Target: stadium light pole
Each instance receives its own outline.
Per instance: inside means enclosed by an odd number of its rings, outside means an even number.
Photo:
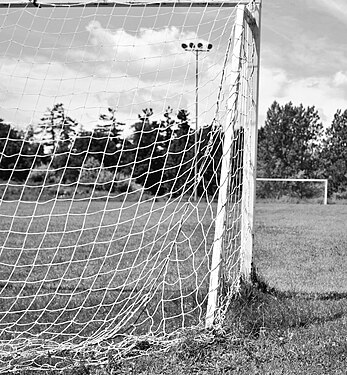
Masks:
[[[212,49],[213,45],[209,43],[209,44],[205,45],[200,42],[196,44],[192,42],[188,44],[184,43],[181,45],[184,50],[192,52],[195,54],[195,127],[194,148],[195,156],[197,157],[198,147],[197,149],[198,117],[198,101],[199,95],[198,97],[199,83],[199,52],[208,52]],[[194,166],[195,182],[194,200],[196,203],[198,199],[197,195],[198,185],[198,167],[197,163],[198,161],[197,158]]]

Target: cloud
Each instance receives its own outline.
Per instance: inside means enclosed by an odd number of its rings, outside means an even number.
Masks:
[[[285,2],[280,5],[275,2],[270,2],[264,5],[261,59],[260,123],[263,125],[267,110],[274,100],[284,104],[291,101],[295,104],[301,103],[305,106],[315,106],[319,111],[322,120],[326,126],[330,123],[337,109],[347,107],[347,73],[343,65],[347,55],[347,47],[345,41],[345,26],[347,19],[347,2],[343,0],[321,0],[312,2],[311,0],[301,0],[293,8],[293,2]],[[340,18],[344,23],[336,22]]]
[[[109,82],[104,78],[96,79],[92,76],[84,74],[85,72],[73,69],[67,64],[57,61],[44,61],[40,58],[36,60],[24,59],[20,61],[16,59],[7,58],[3,57],[0,61],[0,70],[2,79],[1,84],[2,88],[1,115],[5,120],[13,123],[20,127],[24,127],[30,124],[38,124],[46,108],[50,108],[57,103],[63,103],[70,116],[77,119],[82,122],[91,122],[91,112],[94,118],[93,125],[97,121],[99,112],[100,104],[97,98],[98,93],[104,92]]]
[[[181,32],[177,27],[166,27],[158,30],[152,29],[140,28],[136,34],[132,34],[123,29],[109,30],[104,29],[98,21],[93,21],[86,27],[90,34],[90,39],[93,46],[93,54],[90,54],[90,58],[94,61],[103,62],[108,64],[112,61],[112,66],[120,73],[126,73],[127,75],[139,77],[140,79],[149,81],[154,79],[167,81],[168,73],[175,69],[175,77],[180,76],[185,72],[185,60],[180,40],[185,39],[195,40],[197,37],[196,33],[191,32],[185,33]]]
[[[337,109],[347,109],[347,103],[345,99],[347,92],[347,74],[343,72],[339,72],[325,77],[316,76],[301,78],[289,78],[285,71],[280,69],[274,70],[270,68],[263,68],[261,76],[260,93],[260,125],[263,125],[266,115],[267,110],[275,99],[282,105],[291,101],[295,105],[303,104],[305,106],[314,106],[319,111],[322,121],[325,125],[329,125]]]
[[[285,94],[285,88],[288,82],[288,78],[286,74],[283,70],[274,68],[262,68],[260,74],[260,82],[259,105],[259,120],[261,125],[263,124],[265,119],[266,113],[268,109],[274,100],[278,100],[282,98]]]
[[[161,116],[168,105],[176,111],[182,108],[188,109],[193,119],[195,111],[195,55],[182,49],[180,43],[197,39],[197,32],[180,30],[173,26],[166,26],[160,29],[140,28],[136,34],[121,29],[105,30],[98,21],[92,21],[84,27],[89,32],[89,38],[84,44],[78,43],[72,48],[64,48],[60,55],[56,52],[53,57],[46,54],[38,53],[34,56],[22,55],[21,59],[4,57],[0,59],[2,80],[0,84],[4,87],[1,108],[1,116],[18,125],[37,124],[46,108],[51,108],[54,104],[62,102],[70,116],[88,128],[96,124],[101,113],[111,106],[117,109],[118,120],[128,123],[137,120],[137,115],[143,108],[152,107],[157,116]],[[223,46],[215,44],[213,53],[200,54],[199,59],[200,70],[199,75],[199,114],[203,124],[210,122],[214,114],[223,62]]]
[[[294,1],[287,1],[277,4],[279,2],[269,2],[264,4],[261,53],[262,63],[268,66],[275,66],[285,70],[290,78],[318,76],[324,77],[329,76],[342,69],[342,62],[346,60],[347,52],[347,46],[345,42],[345,33],[347,17],[347,1],[323,0],[316,1],[306,0]],[[344,20],[343,24],[336,21],[339,17]]]
[[[336,87],[340,87],[347,86],[347,73],[342,71],[339,71],[334,75],[332,83],[333,81],[333,83]]]

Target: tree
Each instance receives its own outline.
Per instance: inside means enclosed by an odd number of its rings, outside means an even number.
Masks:
[[[64,171],[63,178],[63,182],[75,182],[78,180],[82,167],[86,160],[88,156],[90,151],[90,147],[92,139],[92,132],[86,130],[80,129],[76,136],[72,145],[68,160],[66,160],[67,165]]]
[[[161,124],[156,121],[151,121],[150,118],[153,114],[152,108],[146,108],[138,116],[140,121],[136,122],[132,127],[134,130],[131,140],[132,140],[132,148],[134,164],[134,176],[137,182],[154,194],[163,193],[163,188],[161,184],[166,151],[163,146],[164,140]]]
[[[211,125],[205,126],[199,129],[198,138],[198,157],[197,161],[198,165],[198,170],[202,178],[201,182],[198,186],[198,195],[207,194],[213,196],[218,189],[220,180],[220,175],[222,156],[223,134],[220,127],[215,127],[212,123]],[[231,164],[231,168],[233,168],[233,164]],[[232,170],[231,175],[233,176]]]
[[[281,106],[275,101],[267,112],[267,116],[264,127],[259,129],[258,138],[258,177],[281,177],[285,178],[306,177],[315,177],[319,169],[319,153],[321,145],[323,133],[323,127],[317,111],[314,107],[308,107],[305,109],[302,104],[295,106],[291,103]]]
[[[184,109],[180,109],[177,114],[178,125],[178,129],[177,134],[188,134],[190,131],[191,133],[191,128],[189,124],[189,113],[188,111]]]
[[[13,174],[13,170],[17,162],[18,156],[20,151],[20,147],[21,139],[16,130],[12,128],[10,124],[6,124],[3,119],[0,119],[0,164],[1,178],[6,180]]]
[[[95,129],[94,134],[93,144],[100,142],[104,144],[104,149],[105,153],[104,157],[100,161],[104,167],[107,167],[111,169],[119,169],[120,158],[122,151],[122,147],[124,147],[126,142],[122,138],[123,129],[125,124],[117,121],[116,116],[116,109],[109,107],[107,114],[101,114],[98,119],[102,121],[100,122]]]
[[[116,118],[116,109],[109,107],[108,109],[108,113],[106,114],[100,114],[99,119],[101,122],[95,128],[96,132],[100,132],[105,135],[110,135],[110,138],[117,143],[120,141],[122,132],[122,127],[126,124],[118,122]]]
[[[68,174],[68,180],[75,181],[78,179],[80,169],[87,159],[92,158],[96,160],[101,165],[104,174],[107,172],[111,175],[116,175],[121,172],[126,175],[130,174],[130,165],[133,161],[133,152],[129,150],[131,145],[129,141],[122,138],[122,131],[121,127],[126,125],[117,121],[114,109],[108,108],[109,113],[100,115],[101,124],[97,125],[92,131],[80,130],[76,136],[72,148],[72,153],[69,158],[68,167],[71,167]]]
[[[161,128],[160,130],[161,142],[160,146],[167,151],[170,146],[170,143],[172,139],[173,131],[174,133],[173,127],[174,127],[176,123],[175,119],[172,118],[173,109],[169,106],[168,107],[164,113],[164,120],[161,121]]]
[[[194,134],[189,124],[189,113],[184,109],[180,109],[176,115],[177,119],[175,122],[175,128],[173,132],[173,138],[169,146],[165,175],[166,182],[165,183],[167,191],[171,191],[174,196],[180,194],[184,191],[187,191],[194,186],[194,170],[193,166],[194,152]]]
[[[335,114],[331,126],[326,129],[326,137],[323,143],[323,147],[321,155],[322,164],[324,168],[325,177],[329,178],[329,190],[331,194],[332,192],[339,193],[345,193],[347,190],[347,110],[343,111],[339,110]]]
[[[77,122],[66,115],[65,109],[62,103],[59,103],[54,105],[51,109],[47,107],[47,111],[41,119],[41,122],[38,126],[38,133],[40,133],[44,143],[49,150],[49,153],[54,154],[66,152],[70,149],[74,139],[76,132]]]
[[[320,172],[320,162],[319,158],[323,134],[323,127],[317,111],[314,107],[310,107],[304,108],[302,104],[295,106],[290,102],[282,107],[275,101],[268,110],[264,128],[259,128],[258,139],[258,177],[299,178],[314,178],[318,176]],[[295,192],[302,196],[306,194],[302,189],[307,189],[302,185],[293,187]],[[270,189],[268,184],[262,184],[264,190]]]
[[[1,178],[5,180],[11,178],[22,181],[27,177],[31,169],[35,165],[40,163],[40,156],[42,156],[42,150],[37,142],[36,142],[31,139],[31,128],[26,134],[24,131],[13,128],[10,124],[7,124],[0,118],[0,170]]]
[[[65,109],[63,103],[57,103],[50,109],[49,107],[42,118],[38,128],[37,134],[41,134],[41,138],[44,145],[45,152],[51,157],[51,167],[57,171],[57,176],[62,176],[62,181],[71,181],[72,177],[75,173],[68,168],[68,164],[71,164],[70,159],[71,150],[77,133],[76,130],[78,123],[70,117],[66,115]]]

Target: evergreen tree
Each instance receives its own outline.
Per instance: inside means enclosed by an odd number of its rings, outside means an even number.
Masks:
[[[40,156],[42,156],[42,150],[39,144],[32,139],[30,127],[27,133],[21,130],[17,130],[10,125],[5,123],[1,118],[0,121],[0,171],[1,179],[8,180],[10,177],[19,181],[24,181],[33,167],[40,163]]]
[[[176,123],[175,119],[172,118],[173,109],[169,106],[165,111],[164,113],[164,117],[165,119],[161,121],[161,131],[160,129],[161,135],[160,133],[161,142],[160,146],[165,150],[165,153],[167,151],[170,145],[170,143],[172,139],[173,131],[174,133],[173,127],[174,127]]]
[[[324,175],[329,178],[329,189],[330,193],[334,192],[339,193],[345,193],[347,190],[347,110],[343,111],[339,110],[335,114],[331,126],[326,131],[326,137],[323,143],[323,148],[321,156],[322,164],[324,168]]]
[[[38,126],[38,133],[41,133],[41,137],[48,150],[50,154],[64,153],[70,149],[73,142],[76,134],[77,122],[72,119],[66,115],[65,109],[62,103],[59,103],[54,105],[51,109],[48,107],[46,112],[42,118],[40,123]]]
[[[151,121],[150,118],[153,114],[152,108],[146,108],[138,116],[140,121],[137,122],[132,126],[134,130],[132,137],[132,150],[135,162],[133,175],[138,183],[139,183],[154,194],[162,194],[161,180],[163,172],[164,160],[165,151],[163,147],[163,137],[161,124],[156,121]]]
[[[167,190],[172,192],[173,195],[178,195],[182,193],[183,189],[186,191],[194,186],[194,170],[193,166],[194,152],[194,134],[189,124],[189,114],[186,110],[182,109],[177,112],[176,128],[174,131],[173,138],[168,151],[166,178]],[[186,185],[188,181],[188,187]]]
[[[126,147],[126,142],[123,141],[122,135],[125,124],[117,121],[116,116],[116,109],[109,107],[107,114],[101,114],[99,118],[101,121],[95,129],[93,143],[93,148],[97,148],[95,144],[100,143],[99,148],[104,149],[105,155],[99,159],[102,164],[104,168],[108,168],[108,170],[112,171],[121,169],[120,160],[122,152],[122,148]]]
[[[71,163],[71,153],[76,134],[77,122],[67,115],[63,103],[57,103],[51,108],[47,108],[46,112],[42,118],[37,130],[36,133],[40,135],[45,151],[51,158],[52,163],[51,166],[56,172],[57,178],[62,177],[63,182],[67,181],[71,182],[74,178],[75,172],[68,168]]]
[[[16,130],[11,127],[11,125],[5,123],[3,119],[0,119],[0,165],[1,179],[7,180],[12,174],[12,171],[16,164],[19,152],[20,152],[20,138]]]
[[[212,124],[199,129],[199,146],[198,169],[202,175],[202,181],[198,187],[198,195],[207,194],[211,196],[217,197],[215,193],[218,189],[220,184],[220,176],[222,161],[224,135],[221,127]],[[231,156],[230,171],[229,171],[231,178],[231,190],[234,190],[234,186],[239,186],[242,178],[243,148],[242,146],[243,142],[243,129],[234,131],[233,141],[231,147]]]
[[[121,140],[121,135],[123,130],[122,128],[126,125],[123,123],[121,123],[117,121],[116,116],[116,109],[109,107],[108,109],[108,113],[99,115],[99,120],[101,121],[95,128],[96,132],[100,132],[104,135],[109,136],[114,142],[119,143]]]

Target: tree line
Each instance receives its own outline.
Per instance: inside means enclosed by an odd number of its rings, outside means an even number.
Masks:
[[[177,195],[191,192],[198,180],[198,194],[214,195],[218,187],[222,154],[222,144],[223,136],[221,128],[213,124],[201,127],[195,135],[187,110],[181,109],[175,115],[169,106],[164,113],[162,120],[153,120],[153,109],[145,108],[138,116],[138,121],[131,125],[132,132],[128,138],[123,136],[125,124],[117,121],[115,109],[109,107],[106,113],[100,115],[98,124],[93,130],[85,130],[67,114],[63,104],[59,103],[46,111],[36,127],[30,127],[25,131],[19,130],[0,119],[0,162],[1,180],[28,181],[39,184],[59,183],[69,185],[78,181],[83,185],[96,184],[97,188],[107,190],[130,190],[130,182],[134,182],[153,194],[168,194]],[[257,177],[298,178],[329,178],[329,194],[347,195],[347,111],[337,110],[330,126],[324,128],[317,110],[313,107],[295,106],[290,102],[282,106],[275,101],[268,110],[264,126],[259,127],[258,138],[258,156]],[[241,177],[242,151],[238,146],[243,138],[242,129],[234,133],[234,144],[232,152],[232,175],[235,180]],[[260,187],[260,196],[271,190],[270,184]],[[200,176],[195,176],[195,162],[199,172]],[[300,186],[300,194],[303,190],[311,188]],[[198,141],[195,148],[196,137]]]
[[[347,111],[337,110],[330,125],[326,127],[323,126],[318,112],[314,106],[305,108],[302,104],[295,106],[292,102],[282,105],[275,101],[268,110],[264,126],[259,129],[258,136],[258,177],[299,178],[323,178],[329,180],[329,195],[334,194],[341,197],[347,197]],[[312,189],[307,185],[300,184],[295,187],[305,194],[310,194],[304,189]],[[268,191],[272,188],[268,184],[262,188]]]
[[[198,187],[198,193],[214,194],[217,189],[222,147],[220,130],[211,125],[203,127],[195,135],[191,126],[188,112],[184,109],[179,110],[177,114],[173,114],[173,110],[168,106],[161,121],[152,120],[154,114],[152,108],[145,108],[138,116],[138,121],[131,125],[131,137],[124,137],[123,132],[126,124],[117,121],[115,108],[108,108],[107,113],[100,115],[98,124],[93,130],[85,130],[67,114],[63,104],[59,103],[48,109],[35,128],[31,127],[26,131],[17,130],[0,119],[1,180],[30,181],[31,183],[44,185],[58,183],[68,185],[77,181],[83,186],[93,185],[98,189],[111,191],[132,189],[130,184],[136,183],[152,194],[168,194],[177,195],[190,192],[195,186],[194,166],[203,171],[203,180]],[[195,147],[195,137],[198,141],[197,151]]]

